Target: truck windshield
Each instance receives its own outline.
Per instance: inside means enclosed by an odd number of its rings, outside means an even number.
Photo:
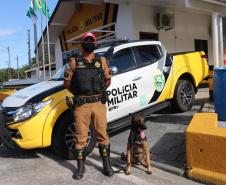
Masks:
[[[67,65],[64,66],[59,70],[58,71],[53,77],[51,80],[52,81],[57,81],[64,80],[64,76],[65,66]]]

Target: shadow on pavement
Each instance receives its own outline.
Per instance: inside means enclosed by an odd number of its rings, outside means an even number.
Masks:
[[[161,163],[170,165],[171,166],[185,170],[186,168],[186,150],[185,135],[184,133],[180,133],[170,132],[163,135],[150,150],[151,156],[151,160]]]
[[[185,131],[191,120],[195,112],[199,112],[200,106],[202,106],[203,102],[195,102],[196,109],[189,111],[186,113],[177,113],[170,107],[150,115],[145,118],[147,122],[148,132],[146,132],[147,140],[148,140],[151,154],[151,160],[162,164],[166,164],[184,170],[186,167],[186,152],[185,135]],[[53,160],[61,166],[73,172],[76,168],[76,161],[70,162],[60,157],[53,151],[51,147],[39,149],[33,149],[27,150],[18,148],[16,149],[12,149],[5,147],[7,148],[0,148],[0,158],[30,159],[37,159],[41,157],[41,155]],[[110,138],[115,136],[126,141],[123,145],[123,150],[116,150],[119,154],[126,149],[126,145],[129,134],[130,125],[114,132],[109,134]],[[102,171],[102,169],[91,162],[87,165],[94,166],[97,170]],[[116,161],[116,165],[126,165],[126,161]],[[101,158],[95,155],[91,155],[88,157],[97,158]],[[119,144],[116,142],[112,142],[113,144]],[[119,141],[122,143],[122,140]]]
[[[27,150],[18,148],[14,149],[9,148],[7,147],[3,147],[5,148],[0,148],[0,158],[7,158],[24,159],[30,159],[41,158],[35,153],[40,149],[35,149]]]
[[[36,159],[41,158],[40,155],[42,155],[54,161],[60,165],[61,166],[68,169],[73,172],[76,168],[75,165],[77,164],[75,161],[74,165],[59,156],[53,151],[51,147],[35,149],[21,149],[19,148],[13,149],[6,147],[2,148],[0,148],[0,158],[5,158],[24,159]]]

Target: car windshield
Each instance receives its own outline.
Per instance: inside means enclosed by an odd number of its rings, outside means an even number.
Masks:
[[[51,80],[52,81],[59,81],[64,79],[64,75],[65,67],[67,65],[65,65],[59,70],[58,71],[53,77]]]
[[[52,81],[57,81],[64,80],[64,73],[66,64],[59,70],[58,71],[51,80]],[[105,50],[104,52],[100,52],[94,53],[100,55],[101,56],[105,56],[106,52]]]
[[[104,57],[106,53],[106,51],[104,52],[98,52],[94,54],[98,54],[99,56],[103,56]]]

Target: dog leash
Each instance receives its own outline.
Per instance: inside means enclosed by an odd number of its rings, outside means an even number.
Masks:
[[[125,167],[118,165],[111,165],[117,168],[118,168],[120,169],[113,172],[118,173],[126,173],[127,167],[132,163],[127,164]]]
[[[135,140],[134,134],[135,136],[134,132],[132,132],[131,141],[131,147],[132,145],[131,150],[132,155],[133,154],[134,144],[134,138]]]

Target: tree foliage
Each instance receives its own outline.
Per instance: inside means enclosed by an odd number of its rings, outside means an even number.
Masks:
[[[36,57],[32,57],[34,58],[31,58],[31,69],[36,67]],[[39,66],[42,66],[43,64],[43,55],[40,54],[39,57]],[[48,55],[45,55],[44,58],[45,65],[48,64],[49,64],[49,62]],[[51,63],[54,62],[55,62],[55,57],[54,56],[50,56]]]
[[[0,69],[0,84],[3,84],[1,83],[9,80],[10,73],[10,70],[7,68],[3,68],[5,69]],[[20,79],[24,79],[26,78],[26,74],[25,71],[29,69],[28,65],[24,65],[20,68],[19,69],[19,77]],[[11,68],[11,75],[12,79],[18,79],[18,70],[13,68]]]

